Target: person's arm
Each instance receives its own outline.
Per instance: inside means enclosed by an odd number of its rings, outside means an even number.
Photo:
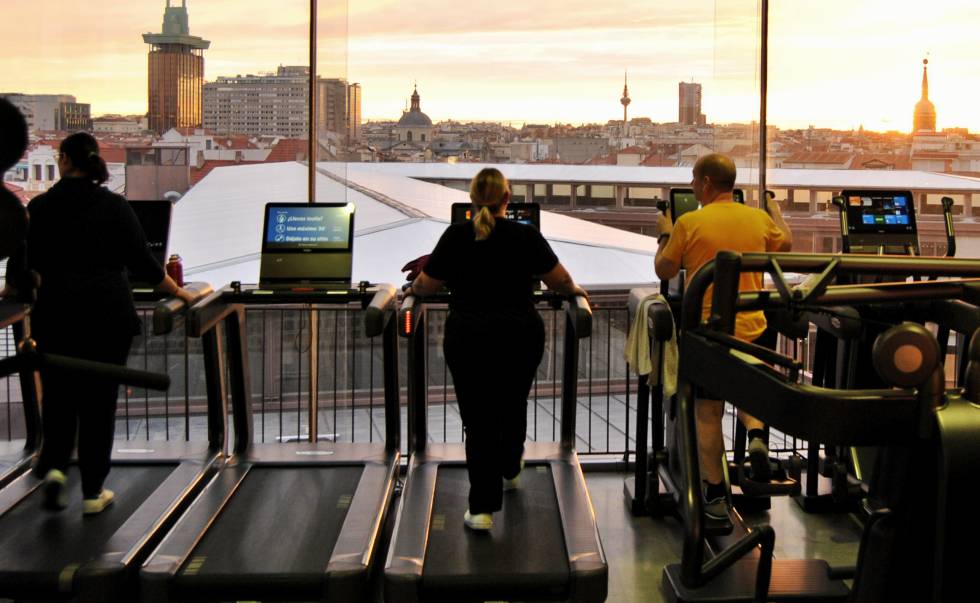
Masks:
[[[185,289],[181,287],[168,275],[164,273],[164,278],[155,286],[155,290],[173,297],[177,297],[189,305],[195,300],[195,296]]]
[[[658,245],[655,257],[654,265],[655,271],[658,277],[663,280],[669,280],[679,273],[681,266],[680,258],[676,255],[674,247],[680,244],[675,240],[675,246],[671,246],[671,237],[674,231],[673,224],[669,216],[662,212],[658,221],[659,228]]]
[[[770,199],[766,204],[766,210],[772,219],[781,236],[774,248],[769,251],[776,251],[785,252],[791,250],[793,240],[791,231],[784,219],[779,205],[775,199]]]
[[[541,276],[541,280],[545,283],[548,289],[566,295],[580,295],[588,298],[588,293],[583,289],[577,285],[572,277],[565,267],[558,261],[551,270]]]
[[[419,275],[405,291],[405,295],[414,295],[420,297],[426,297],[434,294],[442,289],[445,285],[446,281],[434,278],[422,271]]]

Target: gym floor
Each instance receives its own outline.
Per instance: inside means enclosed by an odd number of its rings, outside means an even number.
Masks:
[[[667,600],[662,588],[663,566],[680,561],[683,538],[683,526],[676,518],[632,517],[624,503],[623,484],[626,475],[622,473],[586,473],[586,479],[597,516],[598,524],[609,567],[608,601],[612,603],[639,602],[655,603]],[[851,566],[855,564],[862,526],[851,515],[810,515],[805,513],[790,498],[774,498],[771,511],[744,518],[751,524],[770,523],[776,531],[776,556],[782,558],[822,558],[832,566]]]

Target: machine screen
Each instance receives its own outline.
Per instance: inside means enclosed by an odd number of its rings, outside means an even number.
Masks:
[[[267,204],[266,209],[263,251],[320,250],[350,250],[352,245],[354,204]]]
[[[671,218],[674,222],[685,213],[699,209],[700,205],[696,198],[694,191],[691,189],[670,189],[671,213]]]
[[[533,226],[540,230],[540,206],[536,203],[513,203],[508,205],[506,212],[507,219]],[[454,203],[452,207],[452,223],[458,223],[471,220],[473,215],[473,208],[471,203]]]
[[[916,229],[912,194],[905,191],[844,191],[842,194],[847,208],[848,230],[853,233],[870,233],[895,234],[914,233]]]

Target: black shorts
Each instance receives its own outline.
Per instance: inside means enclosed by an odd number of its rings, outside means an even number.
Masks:
[[[777,330],[768,327],[758,337],[751,341],[753,344],[761,346],[774,351],[776,350],[777,338]],[[700,386],[695,386],[694,391],[695,399],[724,400],[724,396],[720,396],[710,391],[710,389]]]

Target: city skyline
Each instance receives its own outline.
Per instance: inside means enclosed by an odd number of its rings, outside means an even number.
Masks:
[[[493,8],[498,18],[487,24],[487,12],[430,0],[411,4],[374,0],[351,4],[349,13],[321,0],[319,74],[362,84],[364,120],[397,120],[416,79],[434,121],[492,121],[506,123],[603,123],[621,118],[622,70],[629,69],[630,115],[660,122],[677,121],[677,82],[694,80],[703,85],[703,111],[712,123],[751,122],[758,117],[755,4],[744,9],[731,0],[650,5],[633,1],[597,6],[582,0],[537,2],[533,8],[506,2]],[[980,79],[971,65],[972,55],[958,40],[968,39],[970,15],[980,18],[980,8],[953,0],[935,3],[927,14],[916,8],[887,4],[893,22],[913,24],[930,35],[901,36],[872,25],[887,3],[876,1],[854,6],[835,0],[815,8],[803,2],[775,3],[771,13],[769,122],[784,128],[822,127],[909,131],[918,95],[922,56],[929,52],[930,97],[938,111],[937,128],[960,127],[980,130],[968,93]],[[56,6],[53,0],[39,0],[30,6],[11,7],[14,12],[25,11],[24,27],[13,33],[11,58],[0,69],[0,88],[10,91],[75,95],[81,103],[92,103],[92,114],[146,114],[146,56],[141,34],[159,29],[164,0],[142,0],[113,7],[111,22],[91,6],[58,4],[42,24],[26,18],[27,12]],[[267,3],[254,3],[259,10],[238,10],[247,2],[189,0],[191,32],[211,40],[204,79],[272,71],[279,65],[306,65],[307,1],[285,0],[273,12]]]

